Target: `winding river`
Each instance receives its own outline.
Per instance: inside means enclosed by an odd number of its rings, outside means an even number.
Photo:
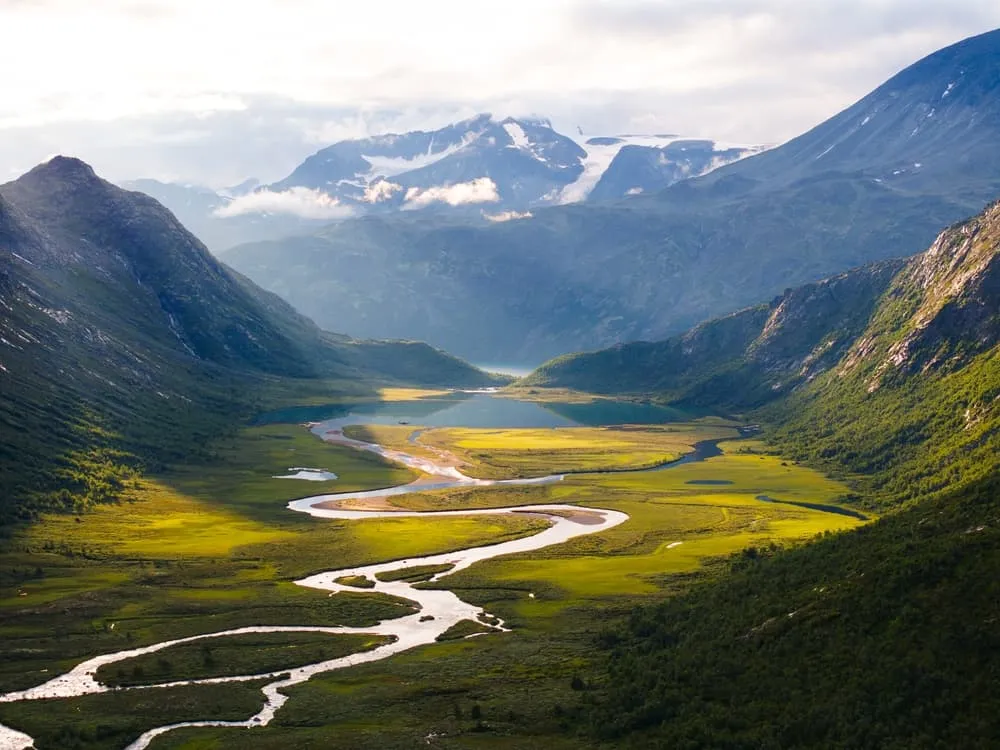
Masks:
[[[161,642],[149,646],[110,653],[88,659],[67,672],[33,688],[0,695],[0,702],[73,697],[110,691],[94,678],[98,668],[184,643],[249,633],[307,632],[337,634],[374,634],[388,636],[395,640],[369,651],[300,667],[266,673],[164,683],[127,689],[144,690],[178,686],[271,680],[261,688],[265,699],[262,709],[244,721],[195,721],[162,726],[148,731],[128,746],[128,750],[147,748],[156,737],[181,727],[258,727],[267,725],[288,698],[283,691],[318,674],[386,658],[394,654],[434,642],[437,637],[462,620],[491,622],[497,631],[505,630],[503,622],[480,608],[463,601],[450,591],[421,589],[406,581],[378,581],[377,574],[413,566],[450,565],[449,571],[431,577],[432,581],[493,557],[541,549],[580,536],[600,532],[625,522],[629,517],[621,512],[570,505],[528,505],[504,508],[421,512],[389,509],[386,498],[403,494],[448,488],[556,483],[565,478],[560,474],[531,479],[485,480],[467,477],[444,455],[440,462],[344,437],[342,430],[345,424],[358,421],[347,417],[311,426],[314,432],[327,441],[376,453],[422,472],[424,476],[410,484],[369,491],[315,496],[289,503],[289,509],[323,518],[346,519],[419,516],[424,517],[517,514],[528,514],[548,520],[548,527],[532,536],[446,553],[323,572],[295,582],[299,585],[330,592],[349,591],[377,592],[407,598],[420,606],[412,615],[380,622],[374,627],[322,627],[262,626],[238,628]],[[34,746],[30,736],[0,725],[0,750],[23,750]],[[336,582],[348,576],[363,576],[375,582],[374,588],[359,589]]]

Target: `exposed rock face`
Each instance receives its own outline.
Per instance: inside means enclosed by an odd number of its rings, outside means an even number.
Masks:
[[[943,232],[929,250],[913,259],[893,281],[882,307],[863,337],[852,348],[841,368],[843,375],[858,369],[868,373],[869,389],[876,389],[884,380],[929,369],[955,369],[972,357],[995,346],[1000,336],[1000,205],[996,202],[980,215]]]

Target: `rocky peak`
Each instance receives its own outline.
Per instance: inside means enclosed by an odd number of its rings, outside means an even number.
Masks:
[[[845,376],[855,370],[873,370],[867,381],[868,391],[875,390],[889,379],[919,371],[960,366],[970,357],[995,345],[1000,338],[1000,207],[999,201],[974,218],[945,230],[927,251],[913,258],[894,280],[884,299],[884,303],[866,333],[855,345],[840,369]]]

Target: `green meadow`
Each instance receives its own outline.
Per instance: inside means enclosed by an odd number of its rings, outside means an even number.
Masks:
[[[374,663],[322,675],[287,691],[291,698],[269,727],[252,730],[254,748],[413,748],[434,734],[439,747],[579,747],[587,744],[567,731],[567,708],[584,700],[597,672],[593,648],[609,625],[636,606],[723,574],[745,556],[858,527],[866,520],[846,505],[848,486],[768,452],[758,441],[737,440],[733,425],[712,420],[641,428],[570,428],[550,430],[435,429],[420,436],[424,450],[456,454],[478,476],[512,476],[641,468],[682,456],[699,440],[724,440],[720,456],[659,471],[576,474],[557,484],[432,491],[390,498],[400,508],[435,510],[555,503],[619,510],[631,517],[620,526],[537,551],[488,560],[427,584],[444,566],[401,567],[378,577],[449,590],[503,619],[513,632],[500,634],[485,624],[465,620],[436,642]],[[293,580],[320,571],[409,558],[517,538],[545,528],[539,516],[515,514],[434,518],[387,518],[350,521],[316,519],[286,510],[287,501],[303,496],[408,483],[417,476],[370,453],[325,444],[299,426],[249,427],[209,447],[211,464],[181,467],[136,481],[131,502],[96,508],[82,515],[49,515],[17,532],[0,554],[0,690],[29,688],[90,656],[175,638],[252,625],[365,625],[414,612],[411,601],[364,591],[371,581],[345,581],[358,589],[333,595],[296,586]],[[261,702],[253,682],[185,688],[128,690],[70,700],[0,704],[0,721],[33,734],[40,748],[122,748],[142,730],[173,721],[248,717]],[[374,647],[377,638],[300,633],[228,637],[195,642],[105,667],[98,676],[109,684],[128,686],[171,680],[280,670]],[[247,730],[193,729],[167,733],[152,748],[246,748]],[[298,465],[335,471],[340,479],[321,483],[273,478]],[[412,428],[370,428],[402,447]]]

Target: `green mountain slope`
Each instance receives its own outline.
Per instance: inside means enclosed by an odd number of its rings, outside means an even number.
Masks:
[[[239,246],[225,254],[229,263],[324,325],[340,324],[359,335],[424,339],[474,360],[536,362],[570,350],[593,349],[624,341],[664,338],[702,321],[772,297],[786,287],[812,281],[859,265],[920,252],[941,227],[977,212],[1000,192],[996,144],[1000,143],[1000,30],[946,48],[907,68],[853,106],[784,146],[720,169],[703,178],[683,181],[661,193],[612,204],[533,209],[533,216],[496,224],[458,222],[421,216],[370,217],[327,227],[308,236]]]
[[[773,427],[767,434],[785,453],[854,477],[864,502],[888,514],[868,527],[789,551],[751,550],[731,561],[733,574],[656,607],[637,611],[623,628],[604,634],[610,664],[599,701],[582,709],[592,731],[627,747],[826,748],[882,748],[993,747],[1000,732],[996,698],[1000,684],[1000,590],[995,573],[1000,562],[1000,261],[1000,203],[979,216],[944,231],[930,249],[906,263],[888,282],[874,285],[874,294],[843,327],[797,325],[790,333],[802,336],[791,349],[797,357],[832,340],[839,353],[823,372],[755,412]],[[757,367],[755,362],[782,332],[765,324],[761,335],[742,337],[726,361],[750,381],[733,395],[709,374],[702,390],[670,373],[644,372],[648,382],[677,383],[719,404],[758,404],[759,394],[788,377],[789,369]],[[770,320],[793,300],[813,298],[817,285],[788,293],[771,308]],[[608,355],[588,355],[576,364],[606,367]],[[743,317],[759,322],[765,315],[749,310]],[[872,280],[872,268],[855,273]],[[661,350],[678,354],[677,344]]]
[[[371,342],[325,333],[285,303],[220,263],[157,202],[141,194],[126,192],[98,178],[83,161],[58,157],[0,188],[0,413],[0,519],[24,516],[44,507],[70,507],[122,496],[133,467],[188,455],[233,420],[246,416],[261,396],[280,381],[319,392],[319,378],[349,381],[354,391],[363,392],[371,380],[451,385],[479,385],[493,382],[491,376],[426,345],[407,342]]]
[[[699,325],[687,333],[659,342],[634,342],[595,352],[565,355],[544,364],[521,381],[524,385],[565,387],[596,393],[642,394],[657,393],[661,399],[693,405],[745,409],[778,398],[836,363],[865,327],[877,301],[904,262],[888,261],[854,270],[820,282],[791,289],[769,302]]]

